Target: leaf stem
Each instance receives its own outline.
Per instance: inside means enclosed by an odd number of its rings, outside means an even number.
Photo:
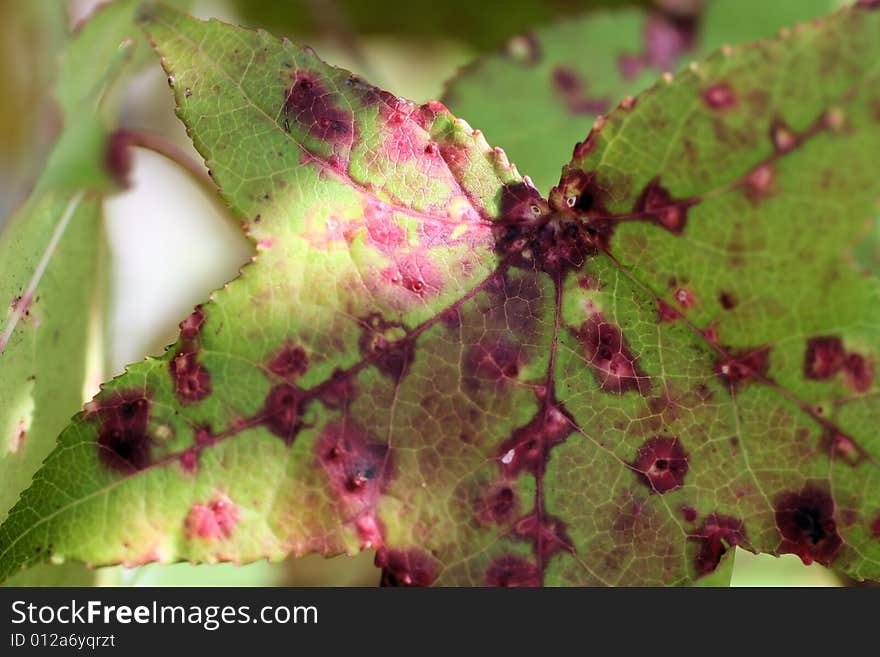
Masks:
[[[188,173],[208,193],[211,198],[216,198],[218,189],[205,167],[184,149],[165,137],[157,133],[141,130],[120,128],[116,133],[126,144],[152,151],[174,162]]]

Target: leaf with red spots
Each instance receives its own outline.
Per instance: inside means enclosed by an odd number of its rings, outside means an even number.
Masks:
[[[155,561],[247,561],[315,551],[325,554],[373,549],[388,585],[686,584],[719,574],[733,548],[799,555],[858,577],[880,578],[876,519],[880,509],[876,382],[878,280],[859,269],[850,251],[880,192],[870,161],[880,144],[880,127],[871,109],[877,92],[880,13],[858,8],[759,44],[722,51],[611,113],[586,141],[546,200],[482,137],[436,102],[417,107],[322,63],[313,53],[268,36],[153,8],[143,20],[170,76],[182,120],[258,250],[252,264],[181,323],[181,338],[161,358],[144,361],[110,383],[73,422],[0,532],[0,575],[53,554],[97,564]]]
[[[523,172],[528,173],[543,192],[557,180],[561,153],[569,153],[574,140],[588,133],[595,119],[648,87],[663,72],[677,70],[685,63],[706,54],[725,43],[736,44],[773,35],[779,28],[826,13],[839,4],[831,0],[707,0],[701,13],[689,13],[700,7],[691,3],[650,11],[636,7],[596,10],[570,21],[560,21],[512,38],[503,49],[474,61],[449,82],[443,100],[452,110],[485,130],[489,140],[502,144]],[[723,84],[706,91],[712,101],[725,106],[732,102]]]

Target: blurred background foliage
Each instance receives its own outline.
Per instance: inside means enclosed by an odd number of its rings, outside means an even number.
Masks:
[[[554,0],[481,3],[470,0],[389,0],[203,0],[190,3],[193,14],[265,29],[312,46],[327,61],[358,72],[377,85],[419,102],[443,96],[445,82],[478,56],[502,48],[515,34],[599,8],[660,5],[668,12],[687,13],[698,10],[701,0]],[[120,373],[125,364],[162,352],[176,337],[178,322],[212,291],[237,275],[238,268],[251,257],[252,249],[225,208],[182,170],[152,151],[134,150],[129,188],[105,201],[105,220],[111,256],[108,311],[100,376],[89,382],[83,397],[92,397],[99,381]],[[60,53],[77,25],[99,4],[96,0],[0,0],[0,99],[0,227],[27,196],[60,129],[61,118],[50,92],[57,76]],[[311,557],[274,564],[198,566],[186,564],[90,570],[71,564],[57,572],[44,568],[26,583],[39,585],[90,581],[102,585],[376,585],[380,579],[369,552],[354,558],[326,559]],[[150,65],[127,82],[118,119],[120,126],[158,132],[198,159],[178,120],[159,65]],[[820,565],[805,566],[791,554],[779,559],[737,551],[733,586],[837,586],[848,584]],[[586,135],[574,134],[572,144]],[[560,165],[569,154],[560,153]],[[797,3],[801,0],[767,0]]]

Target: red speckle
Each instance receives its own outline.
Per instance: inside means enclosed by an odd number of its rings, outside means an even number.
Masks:
[[[683,201],[673,200],[669,192],[659,184],[659,178],[655,178],[645,187],[636,203],[634,211],[640,214],[644,214],[645,218],[653,222],[676,235],[681,234],[684,230],[687,219],[687,211],[690,206],[696,203],[698,199],[691,199]]]
[[[302,426],[302,395],[298,388],[288,384],[280,384],[271,389],[266,399],[263,409],[260,414],[263,424],[275,435],[283,439],[288,445],[292,444],[298,432]]]
[[[737,103],[737,97],[732,87],[726,83],[721,83],[710,86],[703,92],[703,98],[708,107],[713,110],[725,111],[736,107]]]
[[[880,513],[873,521],[870,526],[870,532],[872,536],[876,539],[880,540]]]
[[[603,286],[600,280],[590,273],[579,277],[577,281],[579,287],[584,290],[601,290]]]
[[[386,444],[373,441],[364,430],[351,420],[333,421],[325,427],[315,446],[318,461],[328,477],[331,487],[347,517],[356,518],[372,513],[380,495],[384,489],[390,466],[388,462],[388,448]]]
[[[540,554],[543,562],[561,551],[572,551],[572,543],[566,532],[566,526],[562,521],[546,514],[539,515],[536,511],[518,521],[514,527],[514,536],[532,542],[536,554]]]
[[[673,322],[680,318],[680,313],[674,308],[658,297],[657,301],[658,307],[658,320],[661,322]]]
[[[355,527],[361,540],[361,547],[364,549],[377,549],[382,547],[384,543],[384,532],[382,524],[373,513],[367,512],[359,516],[355,521]]]
[[[415,549],[402,550],[390,549],[378,550],[375,559],[375,566],[382,568],[381,586],[395,587],[402,586],[408,587],[412,586],[419,587],[429,586],[435,581],[439,571],[439,564],[435,559],[425,552]]]
[[[284,378],[299,376],[305,373],[308,368],[308,358],[303,347],[286,344],[283,348],[274,355],[269,362],[268,367],[270,372]]]
[[[713,344],[717,344],[719,340],[719,336],[717,327],[714,323],[707,326],[702,332],[703,335],[707,341]]]
[[[217,437],[212,432],[208,425],[197,428],[195,435],[195,443],[197,448],[200,449],[216,444]]]
[[[184,346],[176,354],[169,363],[169,368],[174,384],[175,394],[184,405],[198,402],[209,396],[212,391],[211,377],[208,371],[197,359],[197,353],[193,351],[183,351]]]
[[[856,392],[861,393],[867,392],[871,387],[873,383],[873,368],[870,362],[858,353],[849,353],[843,366],[847,381]]]
[[[426,132],[430,132],[430,128],[438,114],[447,114],[448,111],[444,105],[438,101],[428,101],[427,103],[420,106],[411,114],[411,118]]]
[[[769,346],[734,352],[730,352],[728,357],[722,357],[716,362],[715,369],[716,374],[727,384],[735,387],[744,382],[761,377],[766,377],[769,366]]]
[[[443,283],[442,275],[433,260],[424,251],[415,251],[406,254],[399,258],[394,266],[390,267],[383,271],[383,278],[393,286],[402,288],[423,299],[436,294],[442,289]]]
[[[533,563],[520,556],[506,555],[497,558],[490,564],[485,576],[485,582],[486,586],[507,587],[536,587],[541,586],[542,576],[537,566]]]
[[[191,315],[184,320],[179,324],[180,330],[180,336],[182,340],[186,341],[198,339],[202,329],[206,321],[202,306],[197,306]]]
[[[842,369],[845,359],[845,352],[842,341],[838,336],[822,336],[808,339],[803,369],[805,378],[816,380],[822,380],[831,378]]]
[[[696,304],[696,300],[692,292],[686,288],[679,288],[674,292],[674,297],[677,304],[684,309],[690,309]]]
[[[620,329],[616,326],[605,321],[600,313],[595,313],[582,324],[577,336],[584,347],[586,359],[593,369],[594,377],[603,391],[619,395],[634,389],[645,396],[650,390],[650,380],[640,370],[636,359],[629,350],[624,341]]]
[[[826,450],[831,458],[841,460],[854,467],[860,464],[866,458],[866,453],[852,438],[841,432],[836,430],[829,430],[822,438],[821,444]]]
[[[193,473],[197,470],[198,464],[198,449],[192,448],[183,452],[180,457],[180,463],[183,470],[188,473]]]
[[[868,9],[875,9],[880,8],[880,0],[857,0],[856,5],[861,8]]]
[[[638,449],[632,467],[647,486],[653,491],[660,494],[682,487],[689,468],[689,458],[677,437],[663,436],[658,436],[649,439]]]
[[[354,121],[351,113],[334,104],[337,94],[328,90],[321,82],[318,74],[305,71],[297,71],[292,77],[293,85],[287,90],[284,106],[284,113],[288,120],[294,120],[310,132],[311,136],[322,141],[347,144],[351,142],[354,131]]]
[[[847,353],[844,348],[842,340],[836,336],[821,336],[808,339],[806,349],[804,363],[804,375],[806,379],[821,380],[826,380],[843,371],[847,382],[856,392],[863,393],[870,389],[873,383],[873,368],[870,362],[863,356],[854,352]]]
[[[99,458],[106,466],[124,472],[143,469],[150,464],[152,439],[147,432],[147,428],[151,403],[144,391],[131,389],[112,392],[102,399],[91,402],[86,408],[88,418],[96,417],[100,423],[97,442]]]
[[[798,146],[798,139],[794,132],[782,121],[778,119],[772,123],[770,136],[775,148],[778,152],[783,154],[789,152]]]
[[[191,540],[197,538],[209,541],[230,537],[238,522],[239,515],[237,506],[231,502],[227,496],[216,496],[209,504],[195,503],[191,509],[186,521],[187,534]]]
[[[512,478],[525,469],[536,476],[543,474],[551,449],[565,440],[574,430],[574,422],[562,407],[545,404],[526,425],[516,429],[510,438],[503,443],[498,452],[499,461],[502,472],[506,477]]]
[[[744,542],[745,538],[745,529],[742,521],[734,517],[710,514],[703,522],[697,535],[688,538],[699,543],[699,550],[695,560],[695,567],[698,574],[705,575],[715,571],[727,550]]]
[[[773,185],[774,175],[772,166],[766,163],[758,166],[754,169],[745,177],[746,193],[752,201],[757,201],[769,194]]]
[[[835,559],[843,543],[837,531],[834,515],[834,503],[828,491],[815,485],[808,485],[800,492],[792,492],[781,495],[775,505],[775,521],[783,540],[779,548],[779,553],[792,553],[798,555],[807,566],[814,561],[827,566]]]
[[[440,148],[440,153],[441,157],[449,169],[456,178],[462,178],[465,174],[465,170],[469,162],[469,155],[466,148],[462,146],[454,144],[443,144]]]
[[[518,505],[517,497],[513,489],[507,484],[492,486],[487,495],[481,501],[478,516],[485,521],[496,524],[503,524],[515,515]]]
[[[693,507],[687,506],[682,506],[681,509],[682,515],[685,521],[691,523],[695,521],[697,517],[697,511]]]
[[[201,347],[201,332],[205,324],[205,316],[201,306],[197,306],[192,314],[180,323],[180,345],[174,356],[169,363],[169,370],[174,384],[175,394],[183,404],[192,404],[203,400],[211,394],[212,388],[210,372],[198,360],[198,352]]]
[[[365,208],[364,212],[366,229],[370,242],[383,252],[390,255],[394,253],[405,241],[405,231],[395,220],[393,212],[386,204],[379,202],[369,202]]]

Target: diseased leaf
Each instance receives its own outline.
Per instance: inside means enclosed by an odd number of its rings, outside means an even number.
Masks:
[[[708,0],[703,14],[650,11],[636,7],[595,12],[578,19],[555,23],[511,39],[502,51],[479,58],[449,82],[443,100],[452,110],[485,130],[489,139],[504,146],[511,160],[528,173],[540,190],[546,190],[558,180],[560,153],[569,153],[574,136],[587,134],[597,116],[606,113],[627,96],[634,96],[652,84],[662,72],[677,70],[681,64],[710,52],[724,44],[736,44],[771,36],[780,28],[828,13],[838,2],[831,0]]]
[[[869,162],[880,141],[876,114],[880,12],[854,8],[777,40],[719,53],[616,110],[580,147],[547,201],[502,156],[437,102],[417,107],[322,63],[312,53],[268,36],[153,8],[144,17],[194,141],[258,249],[252,265],[181,323],[181,339],[161,358],[141,362],[110,383],[73,423],[0,531],[0,576],[51,555],[99,564],[156,561],[243,561],[316,551],[326,554],[375,548],[385,584],[685,584],[713,573],[730,547],[800,555],[858,577],[880,578],[877,408],[873,368],[877,347],[878,280],[855,269],[850,251],[880,192]]]

